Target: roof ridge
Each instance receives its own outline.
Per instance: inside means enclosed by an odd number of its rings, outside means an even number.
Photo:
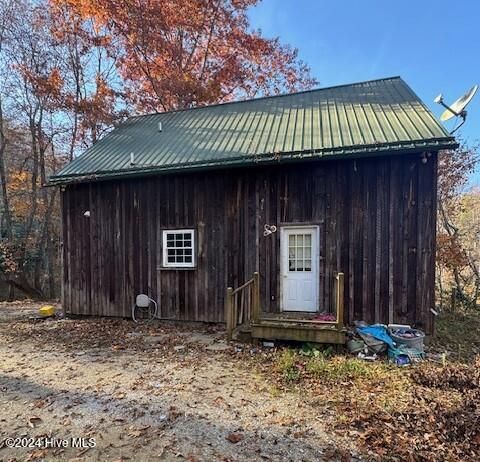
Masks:
[[[159,112],[155,112],[130,116],[125,121],[145,117],[149,117],[167,114],[197,110],[215,107],[259,101],[267,99],[284,97],[329,90],[344,87],[351,87],[371,83],[392,80],[403,80],[398,74],[397,76],[393,76],[354,82],[345,84],[333,85],[326,87],[315,88],[293,92],[274,95],[262,96],[257,98],[253,98],[241,100],[221,102],[208,105],[192,107],[193,108],[185,108]]]

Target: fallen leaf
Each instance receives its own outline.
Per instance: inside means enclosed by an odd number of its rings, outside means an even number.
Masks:
[[[39,417],[37,416],[33,416],[28,419],[28,424],[31,428],[35,428],[35,426],[40,424],[42,421],[43,420]]]
[[[241,433],[235,432],[231,432],[226,438],[228,441],[234,444],[235,444],[243,440],[244,439],[244,435]]]
[[[37,449],[29,453],[28,457],[24,460],[27,462],[28,462],[39,459],[44,459],[47,454],[47,450],[45,449]]]

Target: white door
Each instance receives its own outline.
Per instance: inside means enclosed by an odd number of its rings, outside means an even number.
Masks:
[[[318,227],[312,226],[300,226],[296,227],[281,227],[281,240],[280,244],[281,250],[281,286],[282,302],[281,307],[282,311],[291,311],[314,312],[318,310],[318,283],[319,279],[318,270]]]

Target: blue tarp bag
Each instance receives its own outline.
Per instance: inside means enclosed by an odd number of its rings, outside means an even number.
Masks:
[[[378,340],[379,340],[387,344],[392,350],[395,346],[393,339],[389,335],[385,326],[377,324],[378,325],[374,325],[362,327],[357,327],[357,331],[361,334],[366,334],[371,336]]]

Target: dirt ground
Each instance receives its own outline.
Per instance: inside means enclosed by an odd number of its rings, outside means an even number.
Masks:
[[[71,461],[232,461],[340,461],[361,460],[351,443],[329,429],[329,419],[318,406],[312,406],[303,393],[282,390],[275,386],[269,376],[255,366],[257,359],[272,353],[267,349],[225,343],[223,332],[210,328],[182,328],[161,324],[139,326],[127,320],[83,319],[32,320],[39,305],[24,303],[0,303],[0,461],[66,460]],[[10,448],[8,438],[16,438],[15,444],[31,444],[30,448]],[[70,447],[80,442],[71,438],[86,438],[81,447]],[[50,447],[62,443],[69,447]]]

